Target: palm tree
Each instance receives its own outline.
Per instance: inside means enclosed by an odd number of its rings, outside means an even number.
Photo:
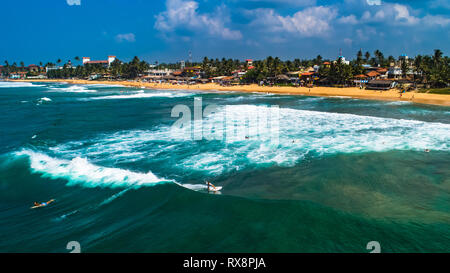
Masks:
[[[361,49],[360,49],[357,54],[357,59],[356,61],[359,66],[362,62],[363,54]]]
[[[323,59],[321,55],[318,55],[316,58],[316,64],[318,65],[322,64],[322,61]]]
[[[435,64],[436,65],[440,64],[442,59],[443,54],[441,50],[437,49],[435,49],[434,52],[433,60]]]
[[[389,65],[392,63],[394,63],[395,66],[395,59],[391,54],[388,58]]]
[[[371,56],[369,52],[366,52],[365,55],[365,62],[368,62],[370,58],[370,56]]]

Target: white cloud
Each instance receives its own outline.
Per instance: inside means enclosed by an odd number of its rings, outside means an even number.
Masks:
[[[358,35],[359,40],[363,41],[367,41],[376,36],[377,34],[375,28],[369,27],[365,27],[361,29],[357,29],[356,31],[357,37]]]
[[[66,0],[67,4],[71,6],[75,5],[79,5],[77,6],[81,5],[81,0]]]
[[[394,4],[393,7],[393,8],[395,12],[395,20],[398,21],[403,22],[407,24],[417,24],[419,21],[419,19],[411,15],[410,14],[408,9],[406,6],[398,4]]]
[[[410,10],[407,6],[399,4],[385,4],[377,8],[378,10],[372,15],[369,11],[365,11],[362,16],[360,20],[367,22],[380,22],[395,25],[416,25],[420,22],[420,18],[416,17],[411,14]]]
[[[173,0],[167,0],[166,4],[167,10],[157,15],[154,27],[158,30],[164,32],[172,32],[179,28],[183,29],[183,28],[203,34],[206,32],[210,35],[219,37],[230,40],[237,40],[242,38],[242,35],[240,31],[235,30],[225,27],[225,23],[229,20],[224,14],[223,9],[219,7],[214,14],[202,14],[197,11],[199,6],[198,2],[193,1]]]
[[[422,22],[426,25],[430,26],[434,25],[438,25],[442,27],[444,27],[448,25],[450,25],[450,18],[446,18],[442,16],[438,15],[428,15],[422,18]]]
[[[251,14],[256,18],[250,25],[261,26],[267,31],[279,33],[291,33],[306,37],[321,36],[327,35],[332,29],[330,22],[335,19],[337,15],[337,11],[329,7],[319,6],[315,7],[311,7],[297,12],[291,16],[282,16],[278,14],[272,9],[258,9],[251,12]]]
[[[315,0],[234,0],[237,2],[243,2],[247,1],[252,2],[264,2],[275,3],[286,4],[286,5],[299,7],[300,6],[310,6],[315,5],[317,1]]]
[[[450,9],[450,2],[447,0],[435,0],[431,2],[430,5],[431,8],[441,8]]]
[[[367,4],[370,5],[381,5],[381,0],[366,0]]]
[[[370,20],[371,18],[371,13],[369,11],[365,11],[363,14],[361,19],[364,20]]]
[[[128,42],[135,42],[135,34],[131,33],[128,33],[124,34],[120,34],[116,35],[116,41],[121,42],[127,41]]]
[[[355,15],[348,15],[350,16],[345,16],[338,19],[338,22],[344,24],[351,24],[351,25],[359,23],[358,22],[358,21]]]
[[[343,41],[347,46],[351,46],[353,42],[353,40],[349,38],[344,38]]]

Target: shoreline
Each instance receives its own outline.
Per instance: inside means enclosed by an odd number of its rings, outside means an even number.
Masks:
[[[379,91],[360,89],[357,87],[338,88],[334,87],[315,87],[311,88],[305,87],[279,87],[259,86],[255,84],[249,85],[227,86],[221,86],[215,83],[187,85],[174,85],[166,83],[148,83],[144,82],[124,81],[70,80],[32,79],[27,80],[8,80],[14,82],[64,82],[70,84],[110,84],[121,85],[129,87],[161,89],[176,89],[206,91],[232,91],[248,93],[266,93],[292,95],[301,95],[327,97],[344,97],[362,99],[389,101],[400,101],[443,106],[450,106],[450,95],[435,94],[412,92],[403,93],[401,97],[397,90]]]

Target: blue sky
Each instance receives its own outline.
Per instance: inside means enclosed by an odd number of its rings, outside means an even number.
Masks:
[[[434,49],[440,48],[447,56],[450,50],[450,0],[340,0],[226,0],[222,1],[202,0],[26,0],[20,1],[4,0],[2,4],[2,41],[0,45],[0,62],[23,61],[27,64],[51,61],[55,62],[59,58],[65,61],[78,56],[89,56],[95,59],[105,59],[107,55],[116,55],[120,60],[128,61],[136,55],[149,62],[174,62],[188,59],[188,52],[192,50],[193,60],[200,60],[205,56],[217,58],[260,59],[270,55],[286,59],[315,57],[319,54],[326,58],[336,58],[340,48],[348,59],[353,58],[359,49],[372,52],[379,48],[386,56],[398,56],[403,53],[412,56],[419,54],[431,54]]]

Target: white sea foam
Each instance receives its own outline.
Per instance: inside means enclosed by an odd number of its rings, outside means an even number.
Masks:
[[[86,98],[80,99],[85,101],[88,100],[104,100],[125,99],[132,99],[145,98],[162,97],[169,98],[182,97],[191,96],[195,95],[193,93],[175,92],[145,92],[144,90],[140,90],[136,92],[135,92],[118,95],[99,96],[95,97]]]
[[[36,103],[38,105],[51,102],[52,101],[51,99],[46,97],[41,97],[43,98],[38,99]]]
[[[28,87],[41,87],[45,85],[32,84],[34,83],[26,82],[1,82],[0,80],[0,88],[11,88]]]
[[[94,90],[91,90],[86,87],[88,86],[76,85],[70,85],[72,86],[64,87],[52,87],[48,88],[53,91],[50,92],[61,92],[78,93],[94,93],[98,91]]]
[[[88,85],[83,85],[87,87],[100,88],[110,88],[121,87],[125,87],[124,85],[116,84],[86,84]]]
[[[161,183],[174,181],[159,178],[151,172],[145,173],[139,173],[116,168],[110,168],[98,166],[91,163],[85,158],[77,157],[71,160],[59,159],[53,158],[45,154],[28,150],[24,150],[16,153],[18,156],[25,155],[29,157],[30,161],[30,166],[33,171],[51,179],[65,179],[69,181],[67,185],[82,185],[86,187],[98,187],[149,186]]]
[[[300,162],[306,157],[319,157],[341,153],[382,152],[392,150],[407,150],[424,151],[425,149],[445,151],[450,151],[450,124],[424,122],[422,121],[385,118],[338,113],[312,111],[280,108],[279,143],[275,147],[271,141],[271,129],[256,128],[254,123],[240,123],[248,127],[249,139],[243,139],[236,137],[227,137],[226,132],[224,139],[206,142],[200,142],[182,138],[187,133],[182,130],[174,131],[168,126],[161,126],[148,130],[125,131],[101,136],[92,140],[90,144],[80,145],[76,142],[68,143],[51,148],[53,152],[64,154],[78,154],[82,156],[117,160],[121,162],[157,162],[166,168],[181,172],[198,171],[214,175],[256,166],[272,165],[291,166]],[[227,110],[234,112],[233,118],[237,120],[247,118],[254,120],[265,106],[247,105],[229,105]],[[220,110],[204,118],[205,122],[222,122],[225,110],[221,107]]]
[[[108,187],[112,188],[125,187],[128,189],[133,188],[138,188],[144,186],[152,186],[164,183],[174,183],[180,186],[194,190],[204,189],[204,185],[186,184],[179,183],[173,180],[160,178],[155,175],[151,172],[146,173],[142,173],[116,168],[103,167],[90,163],[86,158],[76,157],[71,160],[53,158],[43,153],[36,152],[29,150],[23,150],[19,152],[15,152],[16,156],[27,156],[30,161],[30,167],[33,172],[41,174],[44,177],[52,179],[62,179],[68,181],[67,186],[73,186],[78,185],[89,188],[100,187]],[[104,201],[105,205],[126,192],[126,190],[120,192]]]

